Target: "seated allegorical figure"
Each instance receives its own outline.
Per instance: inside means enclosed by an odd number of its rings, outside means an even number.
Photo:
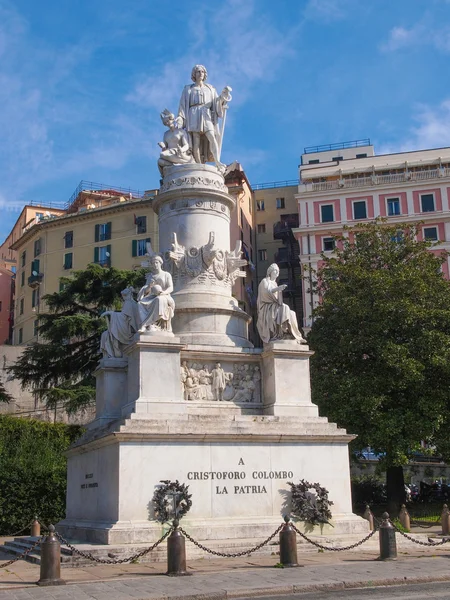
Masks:
[[[108,329],[101,334],[100,348],[104,357],[121,358],[123,354],[124,347],[131,343],[134,335],[139,329],[140,320],[138,306],[136,302],[133,298],[133,288],[129,287],[120,292],[124,303],[120,312],[112,311],[106,311],[100,316],[107,317],[108,325]]]
[[[283,303],[282,292],[287,286],[283,284],[278,286],[276,280],[279,275],[279,269],[276,263],[269,266],[266,276],[261,282],[258,287],[257,310],[258,314],[257,325],[258,332],[261,338],[264,343],[285,338],[295,339],[300,343],[306,343],[298,327],[296,315],[287,305]]]
[[[174,114],[166,109],[160,114],[163,124],[169,128],[164,134],[163,141],[158,143],[162,150],[158,161],[158,165],[161,175],[164,176],[164,167],[176,164],[184,164],[193,163],[194,159],[191,153],[188,136],[184,129],[178,129]]]
[[[147,275],[145,284],[138,293],[138,303],[140,319],[140,332],[151,330],[162,330],[170,332],[172,331],[171,321],[174,315],[175,303],[171,295],[173,288],[173,281],[170,273],[162,270],[163,259],[158,255],[155,254],[150,257],[150,273]]]

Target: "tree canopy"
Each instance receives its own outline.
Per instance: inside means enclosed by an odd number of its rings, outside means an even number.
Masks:
[[[11,402],[12,398],[11,396],[7,391],[2,382],[0,380],[0,402],[8,403]]]
[[[383,456],[387,469],[402,466],[425,439],[440,446],[440,438],[447,439],[450,403],[450,284],[444,277],[441,267],[447,259],[447,253],[436,254],[430,251],[431,242],[417,240],[421,225],[407,224],[390,226],[380,220],[346,231],[343,237],[336,238],[336,250],[331,254],[322,254],[323,261],[316,274],[315,291],[320,294],[321,302],[314,312],[314,320],[308,340],[315,353],[311,360],[313,400],[328,417],[358,436],[352,444],[356,451],[368,446]]]
[[[47,295],[43,299],[48,311],[39,314],[39,342],[26,347],[16,364],[10,368],[14,376],[20,380],[23,387],[32,388],[49,407],[62,406],[70,413],[86,406],[95,400],[95,381],[93,373],[100,358],[99,346],[101,333],[107,326],[105,319],[99,316],[106,310],[120,308],[120,292],[128,286],[141,286],[146,278],[143,268],[137,271],[124,271],[92,264],[83,271],[77,271],[70,277],[61,278],[62,291]]]

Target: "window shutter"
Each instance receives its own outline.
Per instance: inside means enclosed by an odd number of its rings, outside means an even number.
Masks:
[[[132,257],[136,257],[137,255],[137,240],[132,240]]]
[[[111,236],[112,224],[113,223],[110,222],[106,223],[105,240],[107,240],[111,239]]]
[[[39,259],[34,259],[31,264],[31,275],[33,275],[33,271],[35,271],[38,275],[40,271],[40,263]]]
[[[145,241],[147,243],[151,243],[151,238],[149,237],[150,238],[146,238]]]
[[[106,252],[110,255],[108,256],[107,257],[107,266],[110,267],[111,265],[111,245],[107,245],[106,250]]]
[[[95,242],[97,242],[99,241],[100,233],[100,226],[101,225],[97,224],[95,226]],[[98,255],[97,258],[96,260],[98,260]]]
[[[99,262],[99,247],[95,247],[94,250],[94,262],[97,263]],[[96,231],[97,234],[97,229]],[[95,227],[97,228],[97,226]]]
[[[71,269],[72,267],[72,253],[66,253],[64,257],[64,268],[67,269]]]

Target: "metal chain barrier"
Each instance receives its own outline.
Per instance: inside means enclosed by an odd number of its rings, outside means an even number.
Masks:
[[[23,553],[11,560],[5,563],[1,564],[0,563],[0,568],[5,568],[18,561],[22,559],[32,552],[37,546],[41,544],[41,542],[44,538],[44,536],[41,536],[31,547],[26,549]]]
[[[450,537],[441,541],[437,542],[424,542],[417,540],[411,536],[402,531],[391,521],[390,521],[395,530],[401,535],[411,541],[419,545],[431,547],[434,546],[440,546],[450,542]]]
[[[374,530],[372,531],[366,536],[361,540],[355,543],[345,547],[332,547],[326,546],[314,541],[304,534],[291,522],[289,523],[293,528],[303,539],[322,550],[332,551],[336,552],[341,551],[345,551],[353,549],[360,546],[371,538],[377,532]]]
[[[202,550],[213,555],[222,557],[227,558],[235,558],[248,555],[258,550],[270,542],[281,530],[284,526],[283,522],[275,531],[275,532],[262,542],[254,547],[248,550],[235,553],[225,553],[213,550],[205,546],[198,542],[188,534],[185,530],[180,527],[178,529],[184,536],[196,546]]]
[[[68,548],[74,553],[99,564],[122,564],[139,559],[153,550],[165,540],[173,530],[173,527],[169,527],[171,528],[156,542],[151,546],[129,557],[121,559],[101,559],[94,556],[89,552],[84,552],[78,549],[67,541],[67,540],[56,531],[55,530],[55,535],[60,542],[62,544]]]

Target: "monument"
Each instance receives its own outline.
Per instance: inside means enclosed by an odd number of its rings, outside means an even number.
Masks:
[[[192,71],[192,83],[183,89],[177,117],[166,109],[160,116],[167,128],[158,163],[162,177],[161,187],[153,205],[159,220],[159,254],[148,246],[146,283],[134,299],[135,290],[124,290],[122,312],[107,312],[108,326],[101,339],[102,356],[95,374],[97,379],[96,418],[68,453],[67,517],[58,525],[63,534],[77,540],[108,544],[151,543],[160,537],[163,526],[154,519],[152,496],[161,479],[188,483],[194,506],[183,520],[183,527],[198,540],[262,539],[273,532],[289,509],[289,482],[305,479],[326,487],[334,504],[331,524],[315,529],[327,535],[362,534],[368,531],[367,522],[352,514],[350,488],[348,444],[353,437],[318,415],[318,408],[311,402],[309,368],[310,351],[302,336],[295,315],[282,300],[283,285],[277,285],[278,267],[272,264],[258,289],[258,328],[264,348],[254,348],[247,336],[249,317],[232,296],[233,284],[246,273],[240,245],[230,248],[230,215],[236,205],[224,182],[221,149],[231,88],[227,87],[219,94],[207,81],[207,69],[197,64]]]

